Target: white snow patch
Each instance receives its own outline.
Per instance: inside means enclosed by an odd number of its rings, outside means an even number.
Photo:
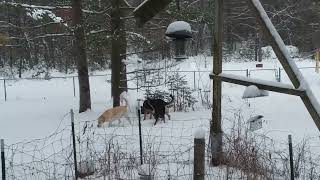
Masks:
[[[251,85],[247,87],[246,88],[242,97],[243,98],[252,98],[257,97],[268,96],[269,92],[268,94],[268,91],[262,90],[260,90],[257,86]]]
[[[204,139],[205,138],[205,134],[206,134],[205,130],[201,128],[199,128],[195,131],[194,136],[196,139]]]

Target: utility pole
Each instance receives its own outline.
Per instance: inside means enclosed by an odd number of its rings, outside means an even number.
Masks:
[[[217,166],[221,164],[222,156],[222,139],[221,116],[221,101],[222,81],[218,78],[213,78],[213,101],[212,120],[210,126],[210,134],[211,144],[210,144],[212,156],[211,163],[213,166]],[[222,71],[222,50],[223,28],[223,0],[215,0],[215,15],[213,41],[213,48],[214,52],[213,57],[213,75],[219,75]]]

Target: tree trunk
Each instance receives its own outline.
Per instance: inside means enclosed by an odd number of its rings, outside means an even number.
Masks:
[[[112,11],[111,15],[112,27],[112,50],[111,54],[112,82],[112,91],[113,103],[113,107],[119,106],[120,104],[120,95],[122,92],[127,90],[126,66],[123,61],[124,60],[126,59],[126,37],[124,24],[121,20],[121,14],[120,5],[121,5],[119,0],[112,0]]]
[[[3,68],[5,64],[5,58],[6,60],[5,53],[5,49],[4,48],[0,48],[0,64],[1,68]]]
[[[19,65],[18,72],[19,78],[22,78],[22,74],[23,60],[23,56],[20,56],[19,61]]]
[[[261,33],[261,28],[258,23],[257,21],[256,25],[257,29],[256,28],[255,44],[255,61],[262,62],[262,57],[261,42],[263,33]]]
[[[83,24],[83,20],[81,6],[82,3],[81,0],[72,0],[72,22],[74,30],[75,39],[74,40],[73,46],[73,50],[75,61],[76,59],[78,73],[79,89],[80,102],[79,107],[79,113],[84,112],[89,109],[91,109],[91,105],[90,88],[88,72],[88,65],[86,55],[86,49],[84,29]]]

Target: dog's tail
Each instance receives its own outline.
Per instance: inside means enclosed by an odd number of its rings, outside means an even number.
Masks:
[[[168,102],[166,102],[166,106],[170,106],[174,101],[174,96],[170,94],[171,100]]]

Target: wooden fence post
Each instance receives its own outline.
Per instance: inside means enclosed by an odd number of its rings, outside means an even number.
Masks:
[[[4,145],[4,139],[2,139],[0,140],[1,144],[0,142],[1,150],[1,160],[2,174],[2,180],[6,180],[6,173],[5,164],[5,160]]]
[[[194,139],[194,165],[193,180],[204,180],[205,162],[205,140],[204,136],[200,135],[201,136],[196,135],[196,136]],[[202,132],[198,132],[196,134],[200,133]]]
[[[289,150],[290,162],[290,179],[293,180],[294,180],[294,173],[293,160],[293,156],[292,141],[292,136],[290,135],[288,135]]]

